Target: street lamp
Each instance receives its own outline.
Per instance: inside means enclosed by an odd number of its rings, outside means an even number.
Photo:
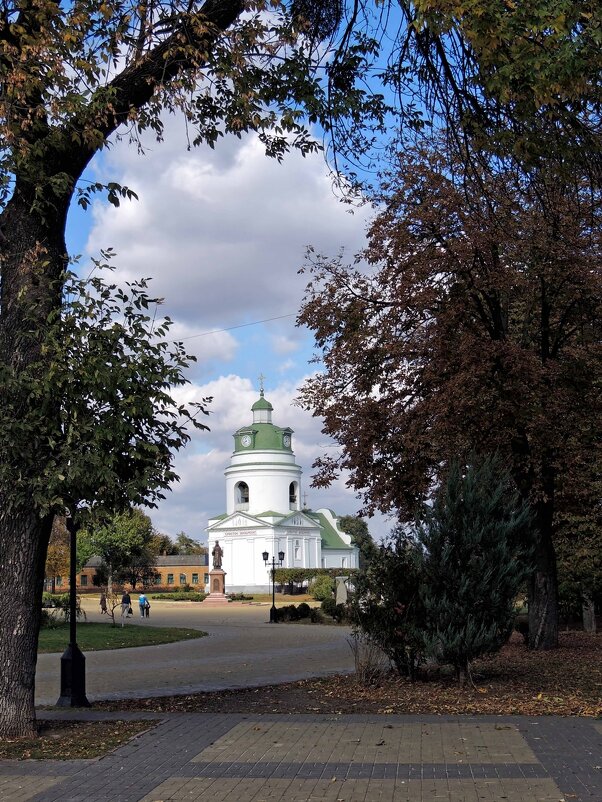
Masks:
[[[56,706],[86,707],[90,705],[86,697],[85,680],[85,657],[79,648],[76,641],[76,610],[77,606],[76,583],[76,548],[77,526],[72,516],[68,515],[66,519],[66,527],[70,536],[70,607],[70,643],[61,658],[61,672],[60,695]]]
[[[276,567],[282,566],[285,555],[284,551],[278,551],[278,561],[274,556],[269,562],[269,555],[267,551],[263,551],[262,555],[265,565],[271,565],[272,589],[272,606],[270,610],[270,623],[277,623],[275,600],[275,571]]]

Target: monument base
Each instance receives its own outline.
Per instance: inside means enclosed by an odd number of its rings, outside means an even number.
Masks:
[[[228,604],[229,600],[225,593],[225,578],[226,574],[221,568],[213,568],[209,574],[209,583],[210,593],[204,600],[202,603],[210,605],[218,604]]]

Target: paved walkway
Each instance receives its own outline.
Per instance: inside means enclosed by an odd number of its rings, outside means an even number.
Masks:
[[[336,673],[353,672],[353,656],[347,640],[350,631],[344,627],[289,624],[269,624],[269,605],[231,605],[224,608],[188,603],[157,602],[152,605],[150,618],[142,620],[136,615],[126,621],[126,625],[190,627],[208,632],[209,637],[163,645],[86,653],[86,687],[89,700],[152,696],[239,687],[249,687]],[[43,654],[39,657],[36,678],[36,704],[54,706],[60,694],[60,655]],[[100,616],[97,602],[86,598],[84,605],[88,621],[107,621],[106,616]],[[134,597],[134,612],[138,612]]]
[[[254,802],[444,802],[600,802],[602,798],[602,723],[587,719],[500,717],[233,715],[178,714],[165,716],[147,731],[99,761],[0,761],[0,799],[12,802]],[[108,718],[106,714],[86,713],[85,717]]]
[[[10,802],[226,802],[461,802],[602,802],[602,720],[551,717],[399,716],[152,714],[139,713],[119,716],[148,720],[149,729],[99,761],[0,761],[0,799]],[[267,609],[244,613],[231,608],[223,612],[198,612],[200,629],[213,629],[212,638],[191,643],[204,644],[209,669],[196,662],[194,672],[203,671],[201,684],[213,681],[212,670],[222,671],[216,686],[251,684],[253,677],[283,680],[312,669],[306,652],[321,648],[329,671],[343,655],[344,633],[334,628],[277,626],[266,625]],[[149,650],[140,649],[98,654],[111,658],[105,666],[88,657],[88,675],[100,696],[139,693],[124,674],[145,669]],[[170,652],[170,657],[154,658],[154,685],[164,691],[172,679],[189,682],[169,646],[154,647],[154,654]],[[116,715],[92,711],[63,710],[41,714],[51,718],[112,719]],[[117,668],[108,687],[99,680],[113,660]],[[192,614],[173,608],[164,615],[184,619]],[[235,656],[245,655],[247,667],[236,670]],[[334,642],[314,634],[328,630]],[[323,668],[320,654],[313,670]],[[265,664],[281,660],[278,668]]]

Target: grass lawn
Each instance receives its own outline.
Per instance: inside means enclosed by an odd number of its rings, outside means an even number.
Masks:
[[[315,602],[312,596],[308,594],[296,594],[292,595],[279,593],[275,593],[275,601],[277,606],[284,604],[293,604],[297,605],[304,602],[319,606],[319,602]],[[253,593],[253,602],[267,603],[271,604],[272,600],[272,593],[267,594]]]
[[[193,629],[143,626],[127,623],[125,627],[117,626],[107,623],[78,622],[77,629],[77,642],[82,651],[92,651],[154,645],[169,643],[203,637],[207,634],[202,631]],[[40,632],[38,653],[44,653],[63,652],[69,643],[69,624],[61,624],[54,628],[44,628]]]

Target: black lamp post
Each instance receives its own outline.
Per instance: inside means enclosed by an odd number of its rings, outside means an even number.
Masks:
[[[89,706],[85,688],[85,657],[77,645],[76,640],[76,542],[77,528],[73,519],[70,515],[66,520],[66,525],[70,535],[70,643],[61,658],[61,679],[60,696],[57,702],[57,706],[84,707]]]
[[[265,565],[271,565],[272,589],[272,606],[270,610],[270,623],[277,623],[275,600],[275,568],[282,566],[284,560],[285,554],[282,550],[278,552],[278,560],[273,556],[270,563],[269,559],[269,555],[266,550],[262,555]]]

